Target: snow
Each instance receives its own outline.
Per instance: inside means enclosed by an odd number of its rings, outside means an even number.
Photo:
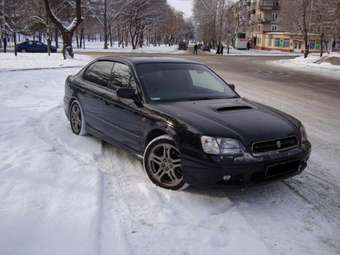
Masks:
[[[18,56],[15,56],[14,53],[0,53],[0,71],[22,70],[43,69],[49,68],[74,67],[80,67],[92,60],[93,59],[89,57],[84,55],[75,55],[75,59],[70,59],[64,60],[61,53],[52,53],[49,57],[47,53],[18,53]]]
[[[303,254],[320,255],[336,254],[340,251],[339,208],[339,171],[340,159],[336,155],[340,150],[339,130],[340,120],[334,109],[339,109],[339,99],[320,98],[329,102],[329,106],[321,107],[308,100],[301,102],[301,94],[311,99],[317,96],[297,88],[293,91],[277,86],[259,83],[251,76],[251,83],[247,80],[239,80],[237,89],[241,94],[286,111],[302,119],[306,126],[313,144],[314,153],[306,173],[289,181],[239,190],[201,189],[190,189],[185,192],[173,192],[155,187],[147,178],[139,160],[122,150],[102,142],[92,136],[82,137],[73,135],[63,111],[64,80],[67,76],[77,72],[79,68],[55,68],[55,69],[8,72],[0,71],[0,254],[51,255],[56,254],[90,254],[198,254],[262,254]],[[44,67],[44,63],[36,64],[37,68]],[[323,121],[325,116],[329,116],[329,121]],[[231,78],[233,74],[221,74]],[[305,113],[303,109],[310,109],[310,113]]]
[[[241,50],[233,48],[230,48],[230,51],[228,55],[227,50],[227,49],[225,46],[223,53],[224,56],[258,56],[256,57],[265,56],[269,57],[272,56],[300,56],[301,54],[302,53],[290,52],[285,52],[277,50],[259,50],[257,49]],[[211,54],[216,54],[216,50],[212,49],[211,52]]]
[[[95,42],[87,42],[87,40],[85,44],[86,48],[84,49],[78,49],[74,47],[74,51],[77,52],[106,52],[111,53],[109,52],[122,53],[145,53],[172,54],[185,54],[186,52],[187,51],[178,50],[178,45],[168,46],[169,45],[152,46],[154,45],[146,46],[141,47],[143,48],[138,48],[134,50],[133,51],[132,46],[123,47],[119,47],[117,42],[114,42],[113,46],[108,48],[109,49],[103,49],[104,45],[104,42],[97,41]]]
[[[302,56],[292,59],[275,61],[271,63],[273,63],[280,66],[293,69],[297,69],[302,71],[314,73],[317,73],[321,75],[334,77],[335,78],[340,79],[340,65],[333,65],[330,63],[317,63],[320,59],[320,58],[319,54],[310,54],[306,59]],[[336,57],[340,59],[340,53],[332,53],[330,54],[325,54],[324,58],[325,57]]]

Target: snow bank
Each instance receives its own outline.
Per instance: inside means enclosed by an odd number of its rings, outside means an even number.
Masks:
[[[223,55],[228,56],[265,56],[269,57],[274,56],[299,56],[302,54],[298,53],[290,52],[286,52],[275,50],[270,50],[272,51],[266,50],[251,49],[247,50],[240,50],[233,48],[231,48],[229,54],[227,54],[227,48],[224,48],[224,50]],[[215,54],[216,52],[216,50],[212,49],[211,52],[211,54]]]
[[[52,53],[49,57],[47,53],[18,53],[18,56],[15,56],[14,53],[0,53],[0,71],[26,70],[35,69],[51,68],[72,67],[81,67],[93,59],[89,56],[81,55],[75,55],[75,59],[68,59],[64,60],[61,53]]]
[[[80,49],[74,48],[75,53],[76,52],[102,52],[129,53],[149,53],[170,54],[183,54],[187,51],[182,51],[178,50],[178,45],[168,46],[169,45],[152,46],[154,45],[146,46],[141,47],[143,48],[138,48],[134,50],[133,50],[131,46],[126,47],[122,48],[117,46],[119,45],[115,42],[112,47],[107,48],[109,49],[103,49],[104,43],[105,42],[86,42],[86,48],[84,49]]]
[[[333,57],[340,58],[340,54],[338,53],[331,53],[333,54],[326,55],[322,58],[320,58],[319,54],[310,54],[306,59],[302,56],[292,59],[281,60],[272,62],[274,64],[293,69],[297,69],[303,71],[317,73],[321,75],[327,76],[329,77],[330,76],[334,78],[340,79],[340,66],[338,65],[333,65],[329,63],[323,61],[327,58]]]

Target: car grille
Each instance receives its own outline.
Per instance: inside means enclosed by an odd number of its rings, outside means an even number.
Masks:
[[[298,145],[298,139],[295,137],[288,137],[288,138],[272,140],[268,141],[253,143],[252,148],[252,152],[255,154],[259,154],[274,151],[283,150],[288,149],[294,147]]]

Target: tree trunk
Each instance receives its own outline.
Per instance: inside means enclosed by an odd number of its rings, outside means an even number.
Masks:
[[[85,43],[84,30],[84,26],[81,26],[80,37],[80,48],[85,48]]]
[[[58,41],[59,37],[58,39],[59,36],[58,29],[56,26],[55,31],[55,39],[54,37],[55,41],[55,46],[58,50],[59,46],[58,44],[60,43]]]
[[[14,47],[14,51],[16,57],[17,55],[17,42],[16,33],[14,30],[13,35]]]
[[[141,32],[138,40],[139,42],[139,47],[142,48],[143,46],[144,36],[143,32]]]
[[[7,51],[7,38],[8,37],[4,36],[3,41],[3,52],[6,53]]]
[[[82,15],[81,0],[75,0],[75,7],[76,16],[69,27],[65,27],[61,22],[55,15],[51,9],[50,6],[49,0],[44,0],[46,12],[49,18],[59,30],[62,34],[63,40],[63,48],[62,52],[63,52],[64,59],[68,57],[69,56],[73,58],[74,56],[72,45],[72,39],[74,31],[76,31],[77,27],[81,24],[83,20]]]
[[[323,55],[324,49],[324,34],[322,31],[320,38],[320,57],[324,56]]]
[[[304,43],[305,45],[304,58],[307,58],[309,54],[309,46],[308,33],[305,32],[304,35]]]
[[[62,51],[64,59],[66,59],[70,57],[73,58],[74,56],[74,54],[72,44],[73,33],[64,31],[62,34],[63,40],[63,47]]]
[[[110,47],[113,47],[113,41],[112,32],[112,28],[110,24],[109,26],[109,35]]]
[[[76,35],[76,46],[79,50],[79,36],[77,32]]]
[[[107,0],[104,0],[104,49],[108,49],[108,30],[107,13]]]
[[[50,57],[51,51],[51,32],[49,19],[47,13],[46,15],[46,26],[47,42],[47,52]]]

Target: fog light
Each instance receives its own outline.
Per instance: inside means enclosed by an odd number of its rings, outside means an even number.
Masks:
[[[231,179],[231,175],[226,175],[224,176],[223,177],[224,182],[225,181],[229,181]]]

